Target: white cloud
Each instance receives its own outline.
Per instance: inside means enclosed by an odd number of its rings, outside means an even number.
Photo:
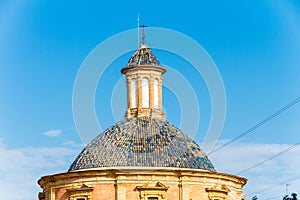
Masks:
[[[300,145],[291,150],[263,164],[245,172],[239,175],[247,178],[248,182],[244,189],[244,193],[247,195],[247,199],[251,199],[252,196],[257,195],[261,199],[267,199],[273,196],[285,195],[285,187],[286,181],[295,177],[298,179],[290,181],[289,192],[294,192],[300,195],[300,156]],[[218,171],[227,173],[236,174],[260,162],[265,160],[290,147],[293,144],[265,144],[243,143],[235,143],[210,155],[209,157]]]
[[[50,174],[59,173],[67,171],[71,163],[80,152],[81,148],[59,147],[32,147],[14,148],[14,149],[6,147],[3,142],[3,139],[0,138],[0,196],[4,199],[10,200],[33,199],[37,199],[37,195],[41,190],[37,183],[38,179],[42,176],[48,175]],[[16,192],[7,192],[9,191],[18,191]]]
[[[72,162],[82,149],[82,145],[78,145],[69,141],[64,144],[68,146],[54,147],[36,147],[8,148],[4,143],[3,139],[0,137],[0,193],[2,198],[8,200],[37,199],[37,194],[41,190],[36,181],[42,176],[63,172],[67,171]],[[247,199],[251,199],[252,196],[256,195],[261,199],[267,199],[274,196],[279,196],[276,199],[283,199],[279,197],[285,194],[285,181],[297,176],[298,174],[299,178],[288,182],[292,185],[289,186],[289,192],[295,192],[300,195],[300,161],[299,157],[300,153],[300,146],[275,159],[249,171],[240,175],[247,178],[248,182],[244,189],[244,193],[247,195]],[[235,174],[289,147],[291,145],[283,144],[264,144],[242,143],[236,143],[209,156],[211,160],[219,172]],[[6,192],[8,191],[19,191],[17,192]]]
[[[56,137],[60,135],[61,135],[62,131],[61,129],[57,129],[53,130],[49,130],[43,133],[43,135],[50,137]]]
[[[63,146],[76,147],[84,148],[85,146],[85,145],[81,143],[79,144],[71,140],[67,141],[66,141],[62,143]]]

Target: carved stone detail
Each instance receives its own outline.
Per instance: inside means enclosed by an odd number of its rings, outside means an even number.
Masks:
[[[77,187],[73,185],[71,188],[67,189],[67,193],[68,191],[70,195],[69,197],[69,200],[76,200],[78,199],[91,200],[91,196],[93,189],[93,187],[90,187],[84,184],[82,184],[81,187]]]
[[[157,183],[147,183],[142,186],[137,186],[136,189],[137,190],[141,193],[139,194],[140,200],[148,200],[149,197],[155,197],[159,200],[164,200],[165,198],[165,194],[169,187],[168,187],[163,184],[159,182],[155,182]]]
[[[227,195],[230,191],[226,185],[216,185],[210,188],[206,188],[206,192],[208,192],[208,196],[210,200],[225,200],[227,199]]]

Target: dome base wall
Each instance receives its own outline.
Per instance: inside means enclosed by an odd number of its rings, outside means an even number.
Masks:
[[[162,200],[214,200],[214,199],[239,200],[246,199],[242,192],[242,188],[248,181],[244,178],[229,174],[219,173],[205,170],[193,169],[173,168],[129,167],[131,168],[121,167],[114,168],[101,168],[75,171],[42,177],[38,182],[43,189],[44,195],[44,200],[56,200],[54,199],[67,200],[71,199],[77,200],[81,199],[88,200],[94,200],[98,199],[107,200],[147,200],[151,199]]]

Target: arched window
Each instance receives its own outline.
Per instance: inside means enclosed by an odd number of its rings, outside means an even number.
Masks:
[[[159,103],[158,102],[158,79],[154,79],[154,92],[153,90],[154,94],[153,93],[154,101],[154,107],[157,108],[158,108]]]
[[[138,97],[137,93],[138,95],[137,83],[137,79],[132,79],[131,82],[131,92],[130,96],[131,100],[131,108],[137,108],[138,100],[137,95]]]
[[[145,108],[149,108],[149,80],[147,78],[143,78],[142,81],[142,107]]]

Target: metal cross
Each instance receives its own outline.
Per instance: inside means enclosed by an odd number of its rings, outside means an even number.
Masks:
[[[144,32],[144,30],[147,26],[143,24],[144,25],[139,26],[142,28],[142,37],[141,35],[142,39],[142,44],[145,44],[145,40],[146,36]]]

